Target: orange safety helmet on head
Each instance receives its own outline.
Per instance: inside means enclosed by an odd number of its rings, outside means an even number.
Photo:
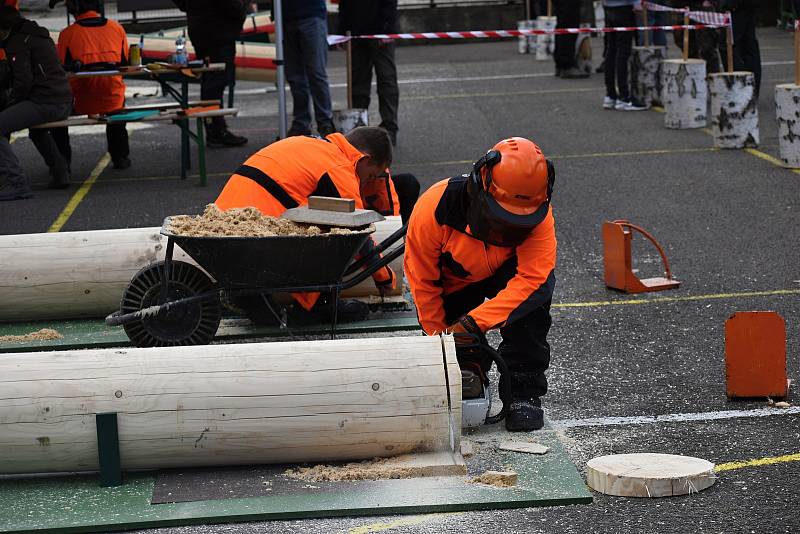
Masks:
[[[467,216],[471,234],[478,239],[497,246],[515,246],[523,241],[536,225],[542,221],[548,213],[555,175],[552,163],[545,158],[540,148],[530,140],[518,136],[501,141],[474,164],[467,188],[470,199],[470,204]]]

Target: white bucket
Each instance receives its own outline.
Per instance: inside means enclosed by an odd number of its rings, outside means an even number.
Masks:
[[[357,127],[368,125],[368,109],[353,108],[355,109],[333,110],[333,121],[336,128],[339,133],[346,134]]]

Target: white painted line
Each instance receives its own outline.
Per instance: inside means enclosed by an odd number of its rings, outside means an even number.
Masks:
[[[773,66],[788,65],[792,65],[796,62],[792,61],[773,61],[771,62],[762,62],[761,65],[764,66]]]
[[[691,413],[678,413],[653,416],[605,417],[594,418],[557,420],[551,421],[553,427],[562,429],[567,428],[607,426],[617,426],[677,422],[688,422],[707,421],[737,418],[748,418],[800,414],[800,406],[793,406],[788,408],[769,408],[746,410],[737,410]]]

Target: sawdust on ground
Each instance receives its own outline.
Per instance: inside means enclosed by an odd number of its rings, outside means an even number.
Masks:
[[[259,210],[253,207],[237,208],[222,211],[214,204],[209,204],[202,215],[195,216],[185,215],[178,215],[170,217],[170,224],[167,230],[176,235],[199,237],[222,237],[226,236],[249,237],[294,236],[340,235],[354,233],[350,230],[345,228],[335,228],[325,229],[318,226],[295,223],[286,219],[263,215]]]
[[[22,335],[4,335],[0,336],[0,343],[13,343],[33,341],[42,341],[60,339],[64,336],[54,329],[44,328],[37,331]]]
[[[290,478],[311,482],[357,480],[399,479],[416,477],[420,475],[420,469],[401,464],[412,459],[409,454],[388,458],[376,458],[359,462],[350,463],[343,465],[326,465],[322,464],[309,467],[301,467],[285,470],[284,475]]]
[[[469,480],[470,483],[489,485],[502,488],[515,487],[517,482],[517,474],[512,471],[505,471],[501,472],[495,471],[487,471],[482,474]]]

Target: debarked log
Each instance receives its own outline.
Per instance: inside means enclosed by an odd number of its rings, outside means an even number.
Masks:
[[[707,97],[706,64],[704,60],[694,59],[671,59],[662,61],[662,99],[665,112],[665,127],[675,129],[682,129],[701,128],[706,126],[707,116]]]
[[[712,73],[708,77],[711,106],[710,110],[711,128],[714,139],[714,146],[718,148],[736,148],[757,147],[759,143],[759,125],[758,120],[757,97],[755,90],[755,78],[752,72]]]
[[[0,474],[98,470],[98,456],[95,417],[98,413],[117,413],[121,462],[123,469],[350,460],[433,451],[459,451],[461,384],[452,336],[412,337],[219,345],[149,349],[109,349],[0,355]]]

